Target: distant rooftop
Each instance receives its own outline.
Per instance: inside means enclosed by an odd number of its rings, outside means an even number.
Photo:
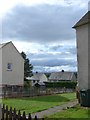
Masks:
[[[67,81],[72,80],[72,77],[76,75],[73,73],[75,72],[55,72],[51,73],[51,74],[49,78],[49,80],[69,80]]]

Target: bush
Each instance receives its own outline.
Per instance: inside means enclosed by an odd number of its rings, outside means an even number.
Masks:
[[[25,88],[29,88],[31,85],[31,81],[24,81],[24,86]]]
[[[73,82],[69,81],[67,82],[63,81],[65,82],[45,82],[46,87],[52,88],[50,87],[56,88],[61,87],[59,88],[64,88],[65,87],[66,88],[75,89],[76,87],[77,82]]]

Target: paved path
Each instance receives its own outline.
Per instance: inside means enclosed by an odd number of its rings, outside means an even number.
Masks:
[[[71,101],[62,105],[53,107],[54,108],[50,108],[46,110],[40,112],[34,113],[31,115],[33,119],[35,116],[36,114],[37,116],[37,118],[43,118],[44,116],[48,116],[57,112],[61,112],[60,111],[67,108],[68,107],[72,107],[76,105],[77,103],[78,105],[78,101],[77,100]]]

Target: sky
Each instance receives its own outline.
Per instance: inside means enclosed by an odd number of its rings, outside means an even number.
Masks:
[[[37,72],[35,71],[42,72],[54,72],[61,71],[62,69],[66,71],[77,71],[77,62],[76,35],[76,31],[72,28],[75,24],[88,10],[88,4],[89,0],[7,0],[0,0],[0,43],[2,43],[12,41],[16,47],[19,51],[20,52],[24,51],[29,59],[31,64],[34,66],[33,72]]]

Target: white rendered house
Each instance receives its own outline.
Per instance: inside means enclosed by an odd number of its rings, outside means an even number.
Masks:
[[[76,30],[77,47],[77,53],[78,69],[78,85],[80,97],[80,103],[81,105],[86,107],[90,107],[90,11],[88,11],[75,25],[73,28],[77,29]]]
[[[90,89],[90,11],[88,11],[75,25],[73,28],[77,29],[76,30],[77,48],[77,53],[78,69],[78,78],[79,86],[80,90],[85,89]]]
[[[0,86],[23,86],[24,84],[24,60],[21,55],[16,48],[12,42],[7,42],[9,43],[0,44]]]

